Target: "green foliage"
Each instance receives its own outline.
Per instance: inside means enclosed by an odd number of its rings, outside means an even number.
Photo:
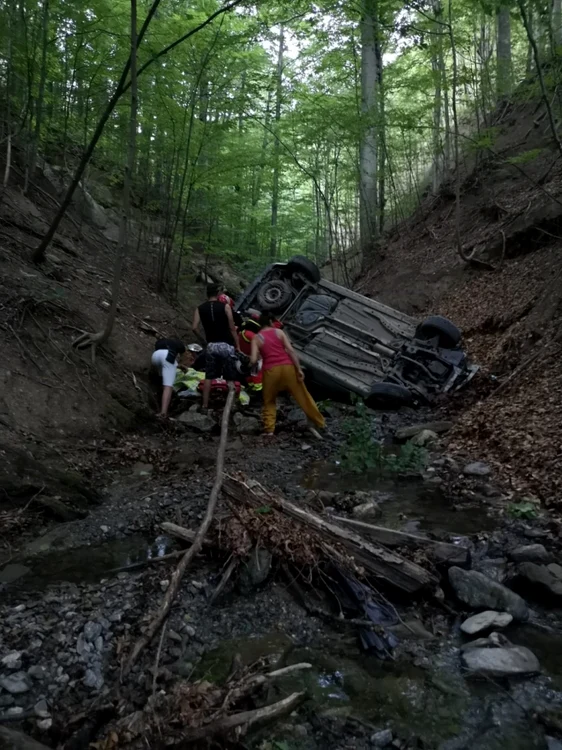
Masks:
[[[527,164],[535,159],[542,153],[544,149],[540,148],[536,148],[521,153],[514,156],[506,159],[507,163],[519,165]]]
[[[421,470],[427,463],[427,451],[419,446],[409,443],[400,448],[399,452],[395,454],[388,452],[383,445],[373,438],[372,419],[367,408],[362,400],[357,400],[355,404],[356,415],[344,421],[343,427],[346,438],[340,454],[342,468],[353,473],[362,473],[372,471],[380,473],[407,473]]]
[[[513,518],[531,520],[538,517],[537,505],[532,502],[523,500],[525,501],[514,503],[510,503],[508,506],[508,514]]]

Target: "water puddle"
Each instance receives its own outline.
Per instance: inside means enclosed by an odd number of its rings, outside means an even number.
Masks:
[[[62,549],[10,563],[0,570],[0,584],[13,584],[17,581],[18,589],[26,588],[39,589],[47,587],[51,583],[61,582],[78,583],[82,582],[91,583],[96,582],[116,569],[128,567],[155,557],[162,557],[172,549],[173,541],[162,535],[151,542],[142,536],[132,536],[119,540],[111,540],[95,546],[86,546],[73,549]]]
[[[418,531],[446,532],[462,535],[468,535],[495,528],[497,521],[486,513],[486,509],[482,507],[455,509],[448,501],[441,488],[428,486],[420,479],[394,479],[367,472],[359,475],[343,471],[338,465],[319,461],[311,467],[301,481],[302,486],[308,489],[345,493],[353,491],[376,492],[382,515],[376,519],[376,524],[394,529],[402,529],[408,524],[407,531]]]

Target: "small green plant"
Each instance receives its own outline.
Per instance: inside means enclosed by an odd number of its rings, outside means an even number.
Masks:
[[[326,410],[332,406],[332,401],[329,399],[324,399],[326,400],[321,400],[316,403],[318,407],[321,412],[325,412]]]
[[[537,518],[538,513],[536,504],[526,500],[516,503],[510,503],[508,506],[508,513],[512,518],[519,519],[524,519],[531,520]]]
[[[535,159],[543,152],[543,148],[537,148],[535,149],[529,150],[513,156],[506,159],[507,163],[517,165],[521,165],[529,163]]]
[[[372,432],[372,419],[363,401],[356,398],[355,403],[355,416],[346,420],[343,424],[343,429],[346,435],[346,439],[341,451],[341,463],[343,468],[354,473],[362,473],[368,471],[399,473],[417,471],[424,467],[427,462],[427,451],[423,448],[408,442],[397,454],[387,453],[382,444],[374,440]]]

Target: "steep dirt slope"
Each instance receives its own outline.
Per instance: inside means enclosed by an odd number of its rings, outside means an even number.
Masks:
[[[483,365],[485,375],[473,387],[467,408],[459,414],[453,446],[497,463],[515,488],[536,493],[549,501],[561,500],[562,464],[560,449],[562,442],[562,340],[559,335],[562,312],[562,160],[555,145],[541,101],[524,101],[523,90],[517,100],[496,113],[493,125],[493,155],[488,149],[477,162],[474,156],[462,166],[461,235],[465,252],[475,250],[482,263],[468,265],[460,259],[455,243],[455,199],[449,183],[437,197],[426,197],[414,218],[399,226],[383,250],[384,257],[370,267],[358,289],[421,317],[430,311],[446,315],[461,327],[473,358]]]

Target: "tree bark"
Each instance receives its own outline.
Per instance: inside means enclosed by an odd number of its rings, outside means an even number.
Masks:
[[[33,180],[36,164],[37,152],[39,145],[43,115],[44,99],[47,71],[47,60],[49,17],[49,0],[43,0],[42,38],[41,63],[38,95],[36,105],[35,127],[31,146],[31,150],[25,177],[24,194],[27,194],[29,187],[29,182]]]
[[[377,0],[363,0],[361,23],[361,105],[363,120],[362,134],[360,148],[360,247],[364,256],[369,254],[377,235],[377,165],[378,75],[376,39]]]
[[[562,0],[552,0],[552,18],[551,23],[552,27],[553,53],[554,55],[558,56],[562,55]]]
[[[510,11],[509,6],[501,5],[498,12],[497,19],[497,51],[496,55],[497,63],[496,92],[498,101],[502,101],[510,95],[512,86],[511,34]]]
[[[279,37],[278,54],[276,76],[275,122],[274,127],[276,137],[274,139],[272,198],[271,201],[271,225],[270,246],[269,255],[271,260],[275,259],[277,252],[278,227],[277,226],[278,218],[279,196],[280,168],[280,153],[281,149],[279,137],[279,124],[281,117],[282,91],[282,84],[284,60],[284,27],[281,25]]]

